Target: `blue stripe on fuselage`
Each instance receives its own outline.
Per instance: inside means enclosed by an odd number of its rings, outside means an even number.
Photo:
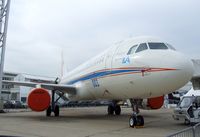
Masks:
[[[71,81],[66,84],[73,84],[80,81],[83,81],[91,79],[98,78],[110,75],[123,73],[132,72],[138,72],[136,71],[141,72],[141,69],[136,69],[138,70],[134,69],[136,70],[132,69],[125,69],[121,70],[122,69],[118,70],[109,70],[97,72],[90,73],[84,76]]]

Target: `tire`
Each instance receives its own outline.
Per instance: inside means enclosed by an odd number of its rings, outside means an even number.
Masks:
[[[129,120],[129,126],[133,128],[134,128],[134,127],[136,124],[136,117],[135,116],[131,116]]]
[[[56,105],[54,111],[55,116],[58,117],[59,115],[59,107],[60,106]]]
[[[116,105],[115,109],[115,113],[116,115],[120,115],[121,113],[121,107],[118,105]]]
[[[111,105],[109,105],[107,110],[108,114],[109,115],[113,115],[114,113],[114,107]]]
[[[47,117],[51,116],[51,107],[50,105],[46,111],[46,115]]]
[[[135,125],[140,126],[144,126],[144,120],[143,116],[139,115],[137,117],[137,123],[136,121],[137,124]]]
[[[190,125],[190,121],[187,119],[185,119],[184,124],[186,125]]]

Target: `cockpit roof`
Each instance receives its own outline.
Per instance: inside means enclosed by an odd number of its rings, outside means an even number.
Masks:
[[[121,42],[135,43],[139,43],[154,42],[163,42],[165,41],[160,39],[160,38],[152,36],[138,36],[140,37],[135,37],[129,38]]]
[[[148,43],[153,43],[150,45],[152,45],[150,48],[148,44],[148,49],[170,49],[175,50],[175,48],[167,43],[163,42],[165,41],[160,39],[160,38],[152,36],[140,36],[138,37],[129,38],[127,39],[116,43],[115,42],[116,46],[124,47],[126,50],[126,48],[129,49],[135,45],[139,45],[143,43],[150,44]]]

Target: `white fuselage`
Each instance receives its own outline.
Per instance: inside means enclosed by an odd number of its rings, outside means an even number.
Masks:
[[[71,84],[76,86],[77,90],[77,95],[69,95],[69,98],[73,100],[85,100],[108,99],[116,99],[114,100],[122,99],[137,98],[135,99],[149,98],[159,96],[170,93],[179,88],[185,85],[191,78],[193,73],[193,69],[192,62],[188,59],[182,54],[168,47],[168,49],[150,49],[148,42],[161,43],[165,43],[155,38],[149,37],[139,37],[120,42],[116,44],[104,52],[85,63],[66,75],[61,81],[62,84]],[[146,43],[148,49],[135,53],[127,54],[133,45],[138,45],[135,52],[141,43]]]

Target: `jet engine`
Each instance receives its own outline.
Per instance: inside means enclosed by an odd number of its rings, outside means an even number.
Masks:
[[[37,111],[37,112],[46,110],[49,107],[51,99],[49,92],[45,89],[41,88],[36,88],[32,90],[28,96],[28,105],[33,111]]]
[[[156,97],[140,100],[138,100],[137,103],[139,106],[139,108],[146,109],[159,109],[163,106],[164,102],[164,96],[158,96],[160,97]]]
[[[163,106],[164,102],[164,96],[158,96],[160,97],[148,98],[147,101],[147,107],[149,107],[151,109],[159,109]]]

